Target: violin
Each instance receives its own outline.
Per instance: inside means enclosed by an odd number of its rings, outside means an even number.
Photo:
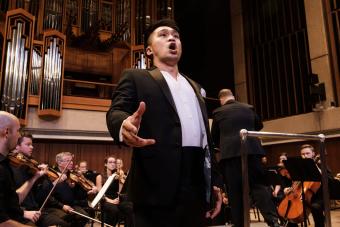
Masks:
[[[30,174],[34,174],[42,169],[38,168],[40,164],[35,160],[27,157],[24,155],[20,153],[9,153],[8,156],[8,158],[10,162],[10,164],[14,166],[14,167],[27,166],[29,169]],[[48,168],[46,174],[49,178],[52,181],[57,180],[59,176],[57,172],[51,168]]]
[[[77,183],[87,192],[93,189],[94,186],[95,188],[95,184],[91,181],[86,178],[81,174],[74,171],[69,173],[68,177],[72,182]]]

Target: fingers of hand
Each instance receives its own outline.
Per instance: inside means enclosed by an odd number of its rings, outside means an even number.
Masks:
[[[135,147],[141,147],[153,144],[155,143],[155,140],[153,139],[144,139],[140,137],[136,136],[138,135],[133,134],[129,133],[131,134],[122,134],[123,136],[123,140],[127,145]]]
[[[122,133],[128,133],[137,134],[138,130],[136,126],[136,125],[133,124],[135,120],[134,120],[132,116],[131,116],[127,118],[123,121],[122,126]]]
[[[66,174],[62,174],[61,180],[64,181],[68,178],[67,177]]]
[[[33,218],[34,222],[38,221],[38,220],[40,217],[41,213],[38,211],[34,213],[34,217]]]

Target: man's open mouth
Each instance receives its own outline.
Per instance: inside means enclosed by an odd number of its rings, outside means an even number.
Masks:
[[[170,43],[169,48],[171,50],[176,50],[176,43]]]

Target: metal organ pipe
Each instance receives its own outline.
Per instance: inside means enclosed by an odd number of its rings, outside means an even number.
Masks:
[[[39,91],[39,84],[41,77],[42,58],[40,54],[37,50],[33,49],[32,62],[32,75],[30,89],[32,95],[38,95]]]
[[[42,92],[41,100],[41,109],[49,109],[60,110],[60,87],[62,72],[62,57],[60,52],[59,45],[57,45],[58,39],[54,37],[49,39],[48,44],[47,52],[44,57],[44,72]]]
[[[16,28],[13,28],[12,31],[11,41],[7,42],[6,60],[4,84],[4,91],[1,98],[1,109],[6,111],[12,113],[20,118],[23,113],[23,106],[25,103],[24,96],[25,98],[25,91],[28,75],[27,66],[28,68],[28,58],[29,50],[25,49],[26,39],[22,34],[23,28],[23,23],[18,22]]]

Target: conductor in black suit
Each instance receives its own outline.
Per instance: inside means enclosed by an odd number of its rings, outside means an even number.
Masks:
[[[230,89],[222,89],[219,93],[219,97],[221,106],[213,112],[212,135],[214,141],[221,151],[221,160],[224,177],[227,187],[229,200],[231,208],[232,223],[237,227],[243,226],[242,180],[241,175],[242,171],[240,153],[241,146],[240,137],[240,130],[245,129],[253,131],[257,131],[263,128],[262,122],[254,111],[252,106],[247,104],[235,101],[233,94]],[[262,181],[264,178],[264,170],[261,164],[261,159],[265,153],[258,138],[248,138],[247,142],[249,177],[249,185],[252,199],[255,204],[260,210],[265,220],[269,226],[279,226],[278,221],[278,216],[274,205],[271,199],[270,194],[266,189]]]
[[[150,26],[145,35],[145,48],[147,56],[151,58],[155,67],[149,70],[133,69],[124,71],[121,79],[112,97],[112,104],[107,114],[107,122],[108,128],[115,142],[121,142],[133,147],[132,162],[127,181],[128,196],[134,204],[135,222],[137,227],[163,227],[190,226],[195,227],[204,226],[205,217],[215,217],[220,210],[221,198],[219,189],[214,181],[216,177],[212,169],[216,165],[213,161],[212,140],[209,131],[207,114],[206,109],[199,85],[179,72],[177,64],[181,56],[182,52],[179,29],[174,21],[166,19],[161,20]],[[215,194],[218,199],[215,206],[209,208],[210,197]]]

